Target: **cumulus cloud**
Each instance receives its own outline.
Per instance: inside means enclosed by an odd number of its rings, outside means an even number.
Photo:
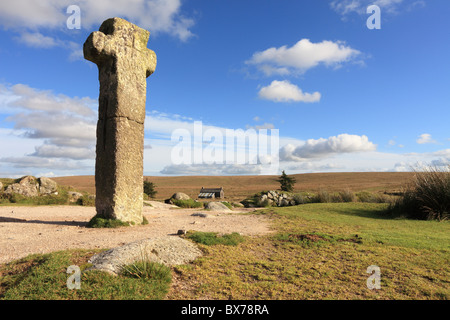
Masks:
[[[29,156],[34,156],[44,158],[58,158],[78,160],[95,159],[95,151],[93,148],[79,147],[69,147],[65,146],[63,147],[54,145],[44,144],[35,148],[36,151]]]
[[[296,146],[289,144],[286,145],[280,149],[280,160],[285,161],[304,161],[308,159],[321,158],[336,154],[375,151],[376,149],[376,145],[369,141],[368,137],[364,135],[360,136],[357,135],[342,134],[330,137],[326,139],[322,138],[318,139],[310,139],[306,141],[302,145]]]
[[[58,39],[54,37],[46,36],[39,32],[23,32],[18,36],[13,38],[24,45],[35,48],[47,49],[55,47],[63,48],[69,50],[69,60],[73,61],[76,60],[83,60],[84,58],[83,54],[82,43],[78,43],[73,41],[63,40]]]
[[[432,159],[431,164],[432,166],[441,167],[446,167],[450,168],[450,158],[441,158],[433,160]]]
[[[384,9],[388,12],[395,12],[397,8],[404,0],[342,0],[333,0],[330,4],[331,8],[337,12],[342,15],[346,15],[351,13],[366,14],[366,8],[370,5],[376,5],[383,9]]]
[[[250,125],[246,125],[246,129],[252,129],[259,130],[266,129],[270,130],[271,129],[275,129],[275,128],[274,124],[270,123],[265,123],[261,125],[256,125],[252,126]]]
[[[31,33],[29,32],[24,32],[19,37],[15,38],[20,42],[32,47],[43,48],[49,48],[54,47],[58,45],[58,41],[54,38],[53,37],[45,36],[38,32]]]
[[[212,176],[231,175],[256,175],[261,174],[262,170],[261,165],[241,164],[180,164],[178,165],[170,165],[163,168],[160,173],[170,175],[208,175]]]
[[[416,141],[419,144],[436,144],[437,142],[436,140],[432,139],[432,138],[431,134],[425,133],[423,135],[422,133]]]
[[[325,163],[325,164],[309,162],[303,162],[301,163],[296,163],[287,167],[287,169],[292,170],[298,172],[298,171],[317,172],[329,171],[332,170],[343,169],[344,167],[340,165],[333,163]]]
[[[9,104],[15,107],[30,110],[52,112],[60,112],[77,114],[78,115],[91,117],[96,115],[94,108],[96,108],[97,101],[87,97],[83,98],[73,98],[60,94],[55,94],[49,90],[38,90],[23,84],[18,84],[11,87],[10,92],[15,98]]]
[[[335,42],[326,40],[315,44],[308,39],[302,39],[291,47],[284,46],[277,48],[273,47],[259,52],[254,53],[252,58],[245,62],[250,65],[254,65],[262,72],[267,75],[286,75],[294,73],[303,73],[310,69],[320,65],[324,65],[328,67],[339,67],[344,63],[355,59],[361,52],[348,46],[342,41]]]
[[[95,156],[96,118],[97,113],[93,110],[97,108],[97,102],[89,98],[70,97],[44,90],[38,90],[22,84],[18,84],[11,87],[2,86],[0,93],[0,111],[10,115],[5,119],[13,124],[17,137],[21,136],[23,141],[32,140],[42,144],[34,147],[35,151],[27,155],[2,158],[1,163],[14,163],[15,168],[30,167],[40,168],[45,167],[53,169],[56,164],[58,169],[72,169],[77,168],[77,163],[70,160],[92,160]]]
[[[309,93],[305,93],[297,86],[291,83],[287,80],[282,81],[274,80],[271,84],[265,87],[261,88],[258,94],[260,98],[277,102],[300,102],[311,103],[320,101],[321,95],[319,92]]]
[[[346,16],[352,13],[360,14],[365,16],[367,7],[371,5],[377,5],[381,9],[383,13],[394,14],[398,14],[402,10],[409,11],[419,7],[424,7],[426,4],[424,0],[411,1],[395,0],[332,0],[330,3],[330,7],[335,11],[345,17]]]
[[[194,25],[194,20],[185,16],[181,12],[182,0],[137,0],[133,1],[125,0],[80,0],[76,1],[68,0],[52,0],[40,1],[16,0],[14,1],[0,1],[0,25],[6,28],[21,30],[26,29],[35,31],[39,29],[54,30],[61,30],[66,28],[66,22],[70,15],[66,13],[67,7],[74,4],[80,6],[81,16],[81,27],[84,29],[91,29],[100,25],[105,19],[117,16],[125,18],[154,33],[166,33],[176,37],[183,41],[188,39],[194,35],[189,29]]]
[[[87,165],[81,162],[74,162],[57,159],[49,159],[38,157],[26,156],[21,157],[8,157],[0,158],[0,162],[9,164],[13,167],[22,169],[27,168],[44,168],[56,170],[79,170],[87,168]]]

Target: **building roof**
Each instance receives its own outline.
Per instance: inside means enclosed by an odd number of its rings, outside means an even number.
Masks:
[[[213,198],[215,195],[215,193],[200,193],[198,197],[201,198]]]
[[[203,188],[203,186],[200,192],[203,193],[215,193],[223,191],[223,187],[217,188]]]

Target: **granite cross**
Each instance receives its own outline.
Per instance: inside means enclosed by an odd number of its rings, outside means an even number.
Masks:
[[[96,208],[98,216],[109,219],[115,219],[140,225],[143,221],[142,209],[143,205],[143,167],[144,129],[146,94],[146,78],[154,72],[156,65],[156,54],[147,47],[149,32],[121,18],[112,18],[103,22],[99,30],[90,34],[85,43],[83,49],[85,59],[93,62],[98,65],[100,88],[97,133],[95,177],[96,195]]]

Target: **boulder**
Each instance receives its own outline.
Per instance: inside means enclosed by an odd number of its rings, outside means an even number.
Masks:
[[[9,185],[5,191],[5,193],[9,194],[14,193],[20,194],[27,197],[34,197],[39,195],[39,184],[36,178],[32,176],[27,176],[22,178],[19,182],[20,183],[16,183]]]
[[[220,202],[208,202],[207,204],[206,202],[205,208],[206,210],[217,211],[231,211],[229,208],[222,203]]]
[[[69,202],[77,202],[78,200],[79,199],[84,195],[78,192],[70,191],[68,192],[69,198]]]
[[[39,192],[44,195],[53,194],[57,192],[58,186],[56,182],[46,177],[42,177],[38,179],[40,184],[39,188]]]
[[[93,266],[90,269],[102,270],[115,275],[119,274],[123,265],[130,264],[144,259],[149,261],[161,263],[168,266],[182,265],[191,262],[203,254],[194,243],[175,236],[163,236],[165,237],[145,239],[133,242],[94,255],[89,261]],[[185,230],[179,230],[177,234],[185,234]]]
[[[182,200],[189,200],[190,198],[187,194],[180,192],[176,192],[178,193],[173,194],[171,198],[169,199]]]
[[[0,193],[3,192],[3,185],[1,181],[0,184]]]

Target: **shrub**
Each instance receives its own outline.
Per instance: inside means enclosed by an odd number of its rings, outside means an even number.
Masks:
[[[415,175],[411,183],[405,187],[404,195],[396,200],[390,207],[389,212],[394,215],[402,215],[409,218],[420,219],[432,219],[441,221],[449,219],[450,213],[450,163],[447,167],[427,166],[415,170]]]
[[[307,203],[307,198],[301,194],[295,194],[293,197],[294,202],[295,200],[296,205],[304,204]]]
[[[324,203],[328,203],[331,202],[332,198],[328,192],[329,191],[321,190],[320,190],[316,196],[316,198],[314,202]]]
[[[95,206],[95,197],[86,194],[84,195],[78,199],[76,203],[79,205],[84,206]]]
[[[143,191],[148,197],[153,198],[154,198],[157,192],[156,189],[155,191],[156,186],[155,184],[149,181],[145,180],[143,183]]]
[[[339,192],[339,195],[341,202],[353,202],[357,199],[356,198],[355,194],[351,191],[347,189],[348,190],[346,190]]]
[[[356,197],[360,202],[373,203],[384,203],[391,202],[391,198],[389,196],[377,193],[371,193],[366,191],[363,191],[356,193]]]
[[[296,179],[287,175],[283,169],[282,174],[277,181],[280,182],[281,187],[280,185],[282,191],[292,192],[294,187],[295,182],[296,184]]]
[[[172,203],[177,206],[184,208],[201,208],[205,205],[202,202],[196,201],[193,199],[181,200],[171,199]]]

